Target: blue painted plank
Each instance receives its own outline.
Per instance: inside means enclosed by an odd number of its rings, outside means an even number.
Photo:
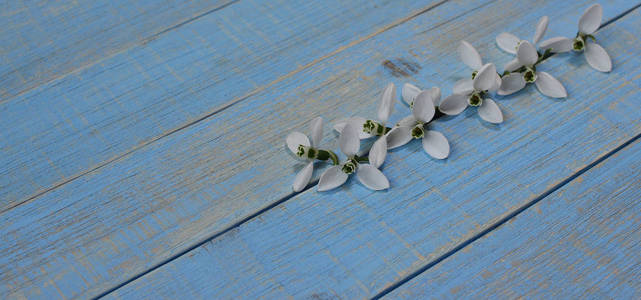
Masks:
[[[388,294],[388,299],[419,299],[436,298],[473,299],[486,298],[583,299],[593,298],[604,299],[641,299],[641,219],[639,215],[641,208],[641,139],[599,164],[493,231]]]
[[[176,137],[130,155],[110,166],[84,177],[64,188],[53,191],[39,203],[28,203],[2,216],[8,226],[1,236],[11,239],[5,245],[21,245],[2,249],[3,267],[11,260],[11,272],[22,272],[9,283],[27,294],[55,293],[57,285],[64,285],[64,294],[71,295],[84,288],[97,290],[147,267],[187,248],[190,244],[237,221],[262,205],[266,205],[288,193],[290,181],[283,183],[279,176],[291,170],[290,158],[282,152],[284,132],[302,123],[312,114],[320,113],[327,116],[343,116],[339,112],[352,111],[359,106],[370,103],[383,83],[392,77],[379,65],[383,58],[393,56],[400,49],[388,49],[374,56],[381,44],[399,45],[410,51],[424,50],[427,45],[435,45],[441,52],[423,55],[419,62],[423,65],[438,56],[444,63],[423,70],[423,76],[441,68],[460,65],[447,47],[454,43],[446,38],[455,30],[471,30],[479,25],[462,20],[455,20],[428,36],[401,27],[306,72],[229,110],[222,118],[177,133]],[[601,150],[624,139],[617,126],[623,130],[636,131],[625,117],[634,116],[634,108],[628,109],[625,97],[637,91],[630,86],[623,86],[619,92],[623,99],[599,99],[604,96],[589,89],[576,96],[593,95],[585,105],[612,105],[613,110],[606,120],[613,123],[597,124],[605,135],[593,143],[588,143],[585,137],[597,131],[575,129],[574,136],[592,151],[579,158],[585,162],[600,154]],[[470,135],[485,133],[475,118],[461,118],[463,123],[450,122],[453,145],[468,146],[481,145],[489,140],[487,136],[467,140]],[[634,77],[635,63],[618,73],[604,77],[583,66],[563,69],[567,80],[576,71],[586,72],[586,82],[591,83],[603,78],[612,78],[614,84]],[[523,134],[537,133],[536,119],[510,117],[509,126],[524,126],[500,142],[519,141],[514,147],[524,147]],[[553,116],[567,107],[545,101],[540,107],[532,105],[518,106],[510,114],[532,114],[541,110],[550,112],[538,118]],[[441,8],[406,25],[421,31],[440,19],[433,16],[453,10],[451,6]],[[493,41],[493,35],[504,22],[479,33],[477,43]],[[405,150],[416,154],[412,159],[418,159],[417,167],[431,164],[415,146]],[[283,131],[251,127],[259,120],[284,127]],[[285,91],[290,111],[284,110],[282,103],[267,102]],[[587,107],[581,106],[566,113],[552,125],[556,125]],[[585,81],[568,87],[571,93],[584,89]],[[487,13],[507,5],[504,1],[479,12]],[[576,119],[580,121],[603,118],[592,113]],[[522,19],[519,25],[536,23],[536,17]],[[299,101],[304,93],[317,101],[305,103]],[[469,157],[457,170],[470,165],[476,160]],[[336,74],[358,78],[350,80],[336,80]],[[250,158],[243,164],[234,164],[244,155]],[[536,153],[528,162],[536,162],[542,157]],[[366,113],[374,113],[373,105],[362,109]],[[561,177],[569,173],[569,169],[554,173]],[[503,57],[491,51],[490,59]],[[553,162],[569,161],[565,155]],[[513,148],[507,148],[503,154],[515,153]],[[616,61],[627,60],[629,56],[618,56]],[[607,82],[593,89],[608,88]],[[236,149],[240,152],[225,152],[225,148]],[[357,54],[365,55],[361,59],[353,61]],[[493,44],[487,44],[484,50],[493,49]],[[556,180],[555,176],[547,177],[548,182]],[[328,85],[310,93],[321,84]],[[618,41],[611,41],[608,47],[613,47]],[[416,184],[413,178],[404,184]],[[326,141],[334,134],[326,133]],[[463,75],[463,67],[456,69]],[[253,111],[260,106],[264,111]]]
[[[280,126],[291,128],[296,111],[286,112],[290,119],[285,119],[280,104],[270,101],[286,87],[295,87],[300,77],[292,78],[281,84],[269,94],[263,93],[250,106],[275,105],[263,112],[244,106],[222,115],[221,119],[179,131],[165,142],[130,153],[114,161],[109,167],[98,168],[89,174],[0,215],[3,226],[0,271],[7,276],[6,284],[0,287],[0,294],[35,296],[57,294],[67,297],[96,294],[120,283],[184,250],[215,232],[220,231],[257,210],[291,194],[290,185],[275,180],[274,174],[283,174],[282,168],[260,176],[256,173],[267,169],[253,164],[256,160],[271,164],[272,158],[280,160],[279,166],[290,172],[289,156],[282,156],[282,135],[265,126],[255,129],[256,119],[267,123],[280,122]],[[90,102],[82,109],[107,118],[102,125],[111,126],[115,120],[122,122],[108,137],[78,141],[71,131],[59,139],[66,147],[47,144],[47,151],[61,152],[70,163],[79,164],[88,159],[100,159],[91,149],[110,152],[126,138],[161,130],[158,126],[185,116],[180,114],[184,108],[196,109],[197,103],[181,105],[163,101],[187,85],[200,86],[202,81],[195,80],[179,84],[175,89],[160,89],[171,85],[171,79],[163,79],[163,85],[140,86],[128,75],[135,72],[124,66],[110,66],[118,70],[122,84],[131,85],[131,93],[152,94],[146,101],[159,101],[163,112],[136,102],[124,103],[144,114],[138,119],[127,119],[119,107],[98,109]],[[421,26],[429,28],[475,8],[479,3],[453,3],[422,17]],[[388,25],[375,27],[379,34],[413,18],[417,12],[412,11]],[[175,64],[185,64],[184,69],[197,72],[193,65],[198,61],[188,55],[170,61]],[[305,74],[308,81],[315,77],[310,75],[329,68],[325,74],[334,77],[336,65],[324,64]],[[85,79],[90,82],[109,83],[112,73],[101,74]],[[384,22],[392,9],[376,12],[376,22]],[[92,93],[71,85],[63,90],[77,91],[91,100]],[[100,138],[100,133],[89,126],[84,129],[89,138]],[[297,106],[310,105],[298,96],[287,100]],[[248,144],[244,138],[248,132],[258,137],[253,144]],[[343,30],[338,34],[328,31],[333,37],[354,38],[345,36]],[[234,91],[246,81],[225,87]],[[151,78],[163,73],[159,70],[146,73]],[[375,49],[378,41],[360,49]],[[41,103],[32,103],[33,110],[44,107]],[[103,141],[113,142],[113,146],[103,148]],[[371,34],[357,41],[363,42],[376,35]],[[217,98],[200,98],[201,104]],[[33,123],[34,127],[47,123],[42,120]],[[321,84],[317,81],[309,84],[315,89]],[[104,91],[114,90],[113,86],[105,85]],[[57,114],[43,116],[57,118],[64,113]],[[76,126],[87,126],[81,119]],[[320,42],[330,36],[320,35]],[[172,44],[159,39],[153,42]],[[207,77],[199,72],[194,77]],[[84,79],[77,78],[71,81],[76,83]],[[161,64],[156,68],[163,69],[166,65]],[[142,170],[149,166],[156,170]],[[338,53],[350,47],[342,47]],[[242,157],[248,157],[234,165]],[[54,87],[64,86],[61,82]],[[271,132],[269,136],[260,133]],[[39,133],[38,137],[48,137]]]
[[[4,102],[13,97],[82,68],[87,67],[128,48],[154,38],[159,34],[185,22],[216,10],[232,2],[232,0],[196,1],[171,0],[165,1],[147,0],[137,1],[115,0],[73,1],[2,1],[0,13],[0,74],[0,102]]]
[[[542,97],[535,89],[529,88],[512,98],[499,101],[506,112],[506,123],[499,126],[485,126],[471,113],[437,122],[434,126],[445,133],[454,146],[451,156],[446,162],[429,159],[417,143],[391,153],[382,170],[391,178],[392,190],[373,193],[351,180],[344,188],[326,194],[308,190],[204,243],[197,248],[140,277],[110,294],[114,298],[128,298],[187,295],[203,298],[243,298],[326,297],[361,298],[373,296],[455,248],[556,186],[641,132],[641,107],[635,104],[641,92],[638,86],[641,60],[634,46],[640,41],[633,30],[641,24],[640,11],[636,11],[608,26],[597,35],[611,54],[616,67],[611,75],[593,71],[572,54],[556,57],[540,68],[558,76],[564,83],[571,97],[563,102]],[[437,57],[441,60],[425,74],[433,74],[447,66],[456,66],[454,55],[448,52],[447,45],[456,45],[448,38],[479,29],[476,43],[493,40],[494,35],[510,21],[522,26],[535,24],[538,17],[524,17],[522,22],[507,20],[483,28],[484,18],[455,19],[425,35],[416,35],[398,30],[372,40],[370,45],[414,45],[421,67]],[[344,79],[353,74],[365,77],[384,72],[374,61],[399,53],[398,49],[379,49],[378,58],[362,48],[346,52],[344,57],[329,61],[338,68],[347,68],[357,52],[367,57],[339,75]],[[566,28],[577,20],[558,7],[558,2],[532,4],[551,16],[557,25]],[[316,111],[306,112],[293,103],[292,111],[308,116],[319,111],[326,116],[353,108],[350,101],[336,102],[315,106]],[[258,143],[248,130],[242,141],[254,141],[254,145],[271,144],[276,158],[284,134],[263,132]],[[386,78],[377,78],[375,83],[339,80],[327,87],[330,92],[349,87],[380,87]],[[311,69],[291,84],[303,90],[309,90],[308,78],[323,79]],[[475,12],[474,16],[486,16],[510,5],[506,2],[497,2]],[[280,166],[283,159],[276,159],[263,165],[277,177],[288,169]],[[250,100],[231,108],[246,112],[258,102]],[[273,113],[268,107],[281,108],[279,103],[261,106],[266,116]],[[360,99],[347,91],[338,99]],[[425,45],[432,45],[430,55],[419,53]],[[247,186],[238,178],[237,185],[252,189],[252,182]],[[409,28],[425,28],[409,22]],[[207,212],[201,211],[193,216],[199,217]],[[373,114],[373,106],[364,110]],[[316,102],[330,101],[329,96]],[[372,101],[363,99],[362,105]],[[311,94],[312,99],[320,93]]]
[[[70,1],[11,1],[3,4],[0,21],[0,37],[4,41],[1,58],[4,63],[0,66],[1,82],[0,97],[4,101],[28,90],[82,68],[95,63],[106,56],[110,56],[149,39],[185,22],[216,10],[230,3],[232,1],[135,1],[92,1],[79,3]]]
[[[98,168],[227,106],[259,92],[327,58],[403,22],[439,2],[435,0],[420,2],[407,0],[401,1],[322,1],[262,2],[244,1],[207,15],[146,42],[16,97],[0,103],[0,211],[4,211]],[[453,6],[466,10],[476,7],[478,3]],[[436,19],[443,22],[447,15]]]

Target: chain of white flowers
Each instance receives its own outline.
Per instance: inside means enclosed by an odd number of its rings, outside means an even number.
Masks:
[[[367,187],[374,190],[386,189],[390,186],[386,177],[378,169],[383,162],[387,153],[389,135],[400,135],[403,141],[393,143],[390,148],[401,146],[414,139],[423,138],[425,151],[430,155],[438,159],[445,159],[449,154],[449,143],[446,138],[437,132],[425,130],[426,125],[443,116],[460,114],[467,106],[478,106],[482,119],[492,123],[501,123],[503,119],[500,109],[493,100],[484,98],[492,89],[502,95],[509,95],[521,89],[528,83],[534,83],[538,80],[547,81],[547,88],[537,86],[541,92],[547,96],[560,98],[568,96],[560,82],[547,73],[536,71],[536,66],[558,53],[571,51],[585,52],[588,63],[597,70],[608,73],[611,69],[611,62],[605,50],[595,43],[596,39],[592,33],[601,25],[602,9],[599,4],[594,4],[585,11],[579,22],[579,31],[573,39],[560,37],[550,39],[541,43],[540,50],[536,50],[536,45],[547,29],[548,18],[543,16],[537,25],[533,43],[519,39],[509,33],[503,33],[497,37],[497,43],[503,50],[516,54],[517,58],[508,64],[502,74],[497,73],[493,64],[482,65],[480,56],[470,44],[463,41],[459,47],[460,54],[464,62],[476,69],[472,73],[472,79],[459,86],[465,85],[465,92],[456,91],[437,105],[440,98],[440,89],[420,91],[415,86],[403,87],[403,100],[409,104],[412,114],[393,127],[388,127],[384,124],[392,110],[395,91],[393,84],[388,85],[383,93],[379,115],[380,121],[369,119],[354,119],[334,127],[342,133],[339,139],[342,151],[347,155],[346,161],[341,164],[336,153],[330,150],[317,148],[322,132],[322,118],[317,118],[312,121],[312,142],[302,133],[294,132],[287,137],[288,148],[299,158],[307,161],[307,165],[299,172],[294,183],[294,191],[300,191],[310,182],[314,161],[331,162],[332,166],[320,178],[319,191],[329,190],[342,185],[350,174],[357,173],[358,179]],[[360,146],[360,139],[374,136],[378,139],[366,153],[359,156],[353,148],[355,144]],[[482,71],[486,82],[491,79],[487,72],[496,73],[497,78],[491,89],[477,88],[476,78]],[[433,149],[425,145],[426,134],[435,143],[440,145]],[[406,90],[415,89],[411,99],[406,99]],[[513,49],[505,44],[516,43]],[[343,149],[350,145],[350,150]]]

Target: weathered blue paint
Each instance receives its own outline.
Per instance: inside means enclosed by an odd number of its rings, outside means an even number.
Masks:
[[[469,74],[453,53],[457,41],[464,37],[478,47],[486,61],[506,62],[509,57],[495,49],[493,38],[501,29],[528,36],[540,14],[552,16],[551,35],[572,35],[579,15],[588,2],[560,4],[549,1],[513,4],[506,1],[471,4],[452,1],[416,17],[411,14],[378,27],[386,30],[350,39],[335,53],[313,52],[303,67],[281,73],[263,72],[265,77],[284,74],[252,90],[246,82],[238,83],[244,73],[258,75],[265,67],[239,71],[225,90],[250,97],[186,129],[180,125],[239,97],[225,93],[211,85],[205,56],[195,54],[206,50],[172,43],[171,36],[185,25],[144,46],[159,55],[132,48],[122,60],[106,60],[87,77],[65,78],[51,87],[60,94],[97,95],[118,91],[133,101],[104,106],[111,98],[89,103],[82,110],[93,112],[89,127],[76,117],[63,119],[82,127],[88,139],[70,140],[81,136],[66,128],[66,146],[51,146],[67,160],[68,169],[81,173],[97,164],[99,168],[0,215],[2,244],[0,250],[1,295],[39,297],[55,295],[67,297],[96,295],[162,263],[171,262],[109,295],[150,296],[152,292],[181,295],[232,297],[284,294],[353,297],[373,295],[480,231],[640,132],[639,108],[633,101],[639,96],[639,57],[634,50],[639,41],[633,28],[639,28],[637,12],[606,29],[613,38],[601,41],[613,56],[616,71],[609,75],[596,73],[572,55],[558,57],[543,66],[565,82],[571,99],[557,102],[542,97],[532,88],[500,102],[508,120],[504,125],[485,127],[472,113],[436,124],[453,142],[452,158],[441,163],[427,158],[416,144],[392,153],[384,169],[392,180],[393,191],[373,194],[352,183],[347,189],[320,195],[308,190],[174,261],[175,255],[267,206],[289,196],[294,166],[281,145],[288,130],[302,128],[311,116],[320,115],[332,119],[354,110],[373,115],[376,104],[372,101],[385,83],[411,81],[425,86],[438,83],[447,91],[455,80]],[[395,78],[381,64],[384,60],[403,58],[423,67],[414,76]],[[119,79],[122,88],[104,84],[96,91],[81,88],[83,82],[110,82],[105,73],[127,75]],[[636,4],[620,1],[606,4],[606,18],[613,18]],[[166,66],[188,72],[184,82],[173,83]],[[103,131],[108,134],[104,142],[90,137]],[[291,64],[280,52],[264,52]],[[496,19],[497,10],[515,20]],[[59,122],[40,120],[25,127]],[[176,131],[150,145],[148,140]],[[139,103],[132,94],[151,99]],[[42,101],[32,107],[42,110]],[[189,89],[198,90],[189,98]],[[334,134],[325,134],[327,143]],[[483,6],[466,15],[476,5]],[[63,111],[73,110],[71,103]]]
[[[257,93],[345,49],[349,48],[441,2],[434,0],[423,2],[407,1],[298,1],[289,3],[242,1],[206,15],[122,52],[103,59],[15,97],[0,101],[0,211],[8,209],[113,161],[137,149],[220,110],[227,106]],[[481,3],[448,6],[468,11]],[[446,16],[435,19],[433,23],[447,20]]]
[[[2,1],[0,12],[0,60],[0,102],[4,102],[13,97],[48,82],[66,76],[80,68],[85,68],[136,45],[155,38],[160,34],[184,23],[215,11],[233,2],[233,0],[199,0],[193,1],[171,0],[164,1],[148,0],[128,1],[122,0],[62,1],[31,0],[33,1]],[[50,104],[58,98],[48,99]]]
[[[194,293],[203,297],[229,297],[240,295],[250,298],[263,295],[275,297],[290,295],[300,297],[335,293],[345,298],[372,296],[469,239],[569,177],[595,160],[641,132],[638,121],[639,111],[633,107],[633,100],[639,92],[635,58],[624,51],[638,41],[628,29],[637,27],[638,11],[610,26],[599,35],[612,37],[603,42],[613,55],[614,61],[624,61],[612,75],[596,73],[570,55],[558,57],[545,64],[545,69],[562,78],[572,98],[558,102],[543,98],[533,89],[526,90],[517,97],[500,101],[510,116],[502,131],[483,127],[476,117],[460,117],[461,123],[450,122],[440,125],[457,149],[445,163],[431,160],[415,145],[392,153],[384,169],[392,180],[393,191],[372,194],[355,183],[340,191],[320,195],[312,191],[304,193],[244,224],[114,292],[113,296],[131,297],[154,294],[175,295]],[[427,43],[438,41],[442,36],[435,34]],[[453,22],[453,28],[466,28],[464,24]],[[424,177],[425,185],[417,184]],[[611,98],[610,93],[622,94]]]
[[[499,298],[512,299],[520,297],[542,299],[637,299],[641,297],[641,255],[641,219],[639,215],[641,208],[641,139],[615,154],[490,233],[388,294],[388,299],[440,299],[447,298],[462,299]]]

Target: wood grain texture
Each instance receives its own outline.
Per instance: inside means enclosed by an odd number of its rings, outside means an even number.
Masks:
[[[115,161],[115,165],[99,169],[39,198],[4,212],[0,217],[3,224],[1,272],[3,277],[0,294],[32,296],[58,294],[65,297],[94,295],[156,265],[260,209],[291,194],[290,184],[283,184],[273,174],[291,173],[290,156],[284,156],[281,132],[272,130],[271,126],[285,126],[288,131],[294,124],[304,122],[293,110],[287,110],[286,103],[270,101],[281,97],[272,91],[271,95],[264,93],[251,104],[224,114],[222,118],[179,131],[169,140],[146,149],[139,157],[134,151]],[[148,95],[146,99],[161,99],[162,112],[146,103],[128,103],[132,109],[146,112],[142,119],[126,118],[121,109],[125,106],[95,108],[96,103],[88,103],[85,109],[99,116],[109,116],[103,125],[108,126],[116,120],[122,122],[107,136],[102,136],[80,120],[77,125],[90,138],[79,142],[71,132],[58,140],[66,147],[46,143],[47,154],[63,154],[70,164],[81,164],[88,159],[102,159],[95,152],[88,150],[116,151],[122,136],[130,140],[140,134],[148,136],[149,132],[174,129],[157,128],[180,114],[182,109],[199,110],[197,100],[207,104],[219,89],[206,90],[207,95],[181,105],[164,101],[175,92],[183,92],[187,85],[199,87],[206,79],[200,74],[172,90],[168,89],[174,77],[157,79],[164,74],[164,61],[152,73],[157,80],[153,85],[139,83],[126,75],[139,72],[120,65],[105,65],[104,69],[114,68],[128,80],[120,80],[139,95]],[[421,22],[428,28],[473,9],[479,4],[454,2]],[[329,68],[324,74],[334,77],[335,65],[326,65],[307,72],[306,80],[315,79],[310,74]],[[184,64],[189,71],[198,60],[183,55],[170,62]],[[300,94],[286,100],[300,107],[312,103],[300,101],[306,97]],[[281,171],[260,175],[276,160],[280,160]],[[300,78],[292,78],[284,86],[295,88]],[[104,84],[111,76],[87,79]],[[155,58],[145,52],[139,57],[153,63]],[[416,14],[412,10],[409,15],[395,21],[398,25]],[[41,119],[32,126],[44,129],[47,122]],[[5,123],[11,132],[20,131],[9,126],[21,120]],[[16,153],[14,159],[23,159],[13,147],[4,147]],[[41,103],[31,103],[34,109],[47,107]],[[46,116],[53,118],[65,118],[58,112]],[[247,133],[251,133],[253,144],[246,144]],[[76,84],[64,91],[78,91]],[[355,38],[350,35],[332,35],[334,37]],[[20,129],[38,131],[30,125]],[[168,44],[167,37],[155,41]],[[310,83],[318,91],[322,84]],[[103,91],[110,91],[115,87],[106,85]],[[104,149],[104,141],[115,142]],[[76,83],[84,79],[79,77],[70,80]],[[30,112],[25,103],[22,112]],[[260,106],[272,106],[261,112]],[[263,166],[255,165],[255,161],[264,162]],[[380,12],[376,22],[382,22]],[[315,21],[307,27],[318,26]],[[27,144],[20,150],[29,150]],[[386,24],[383,29],[394,27]],[[359,105],[355,100],[350,106]],[[257,121],[264,125],[256,127]]]
[[[388,299],[425,299],[432,298],[477,299],[482,298],[505,299],[525,298],[540,299],[637,299],[641,298],[641,185],[641,141],[637,141],[596,166],[490,233],[388,294]]]
[[[30,200],[45,192],[114,161],[131,152],[266,88],[324,59],[405,21],[420,12],[439,3],[438,1],[302,1],[268,2],[242,1],[183,25],[153,39],[7,101],[0,104],[0,212]],[[454,6],[467,11],[487,1]],[[434,22],[443,22],[453,14],[437,17]]]
[[[231,0],[198,1],[185,1],[169,0],[165,1],[147,0],[138,1],[114,0],[80,1],[18,1],[2,1],[0,12],[0,62],[0,102],[4,102],[13,97],[82,68],[86,67],[128,48],[155,38],[160,34],[184,23],[216,10],[234,1]]]
[[[451,157],[446,162],[429,159],[417,143],[391,153],[383,168],[393,187],[389,192],[371,192],[352,180],[343,188],[330,193],[304,192],[124,286],[108,295],[113,298],[164,297],[190,296],[204,298],[286,298],[363,298],[373,296],[463,243],[565,180],[641,132],[639,117],[641,110],[635,103],[640,94],[639,83],[641,62],[634,47],[639,41],[634,32],[641,24],[638,9],[598,33],[601,42],[611,54],[616,67],[611,74],[597,73],[587,66],[581,57],[570,54],[556,57],[541,67],[563,81],[571,97],[566,100],[556,101],[543,97],[532,87],[514,97],[499,99],[508,119],[502,126],[485,126],[472,112],[435,124],[450,140],[453,146]],[[453,82],[451,74],[463,73],[447,48],[455,45],[448,37],[459,38],[460,32],[473,32],[471,42],[481,48],[485,58],[496,59],[500,55],[491,49],[494,36],[502,27],[515,32],[518,26],[532,28],[539,16],[518,18],[494,24],[488,23],[492,12],[503,9],[509,12],[510,3],[498,1],[474,12],[476,18],[450,21],[425,35],[404,34],[400,29],[374,39],[371,44],[410,45],[422,67],[434,63],[428,73],[434,81]],[[345,52],[346,57],[329,60],[347,72],[345,78],[386,74],[382,67],[373,65],[401,52],[383,47],[370,54],[363,48]],[[560,9],[557,2],[531,4],[551,16],[553,33],[569,29],[578,19]],[[330,100],[322,97],[309,116],[318,113],[328,116],[350,108],[346,102],[335,103],[336,111],[322,108]],[[370,84],[367,79],[353,80],[346,86],[361,92],[383,86],[385,75],[377,75],[383,77]],[[357,63],[356,71],[349,70],[352,53],[364,55],[371,60]],[[295,83],[298,88],[308,89],[304,71]],[[269,164],[276,175],[284,172],[276,159]],[[254,106],[251,99],[230,109],[249,109]],[[327,88],[332,91],[341,91],[342,80]],[[439,77],[444,66],[457,69]],[[305,114],[301,106],[293,105],[292,111]],[[261,135],[260,145],[269,139],[269,135]],[[358,100],[345,90],[345,98]],[[312,67],[308,76],[318,78]],[[410,21],[409,27],[425,28]],[[271,113],[264,104],[260,110]],[[249,132],[243,141],[252,140]],[[376,110],[374,105],[363,114]]]

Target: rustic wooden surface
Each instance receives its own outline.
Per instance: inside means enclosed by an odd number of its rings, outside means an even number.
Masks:
[[[637,140],[546,197],[482,238],[472,243],[387,295],[389,299],[458,298],[462,297],[479,298],[489,295],[496,295],[502,298],[515,298],[521,296],[539,299],[597,298],[604,299],[636,299],[641,293],[639,282],[641,275],[641,214],[641,163],[641,141]]]
[[[0,98],[0,298],[143,298],[191,296],[198,298],[300,298],[439,297],[594,296],[638,298],[641,294],[639,280],[639,225],[638,215],[640,149],[636,140],[641,134],[639,31],[641,25],[638,1],[604,1],[604,25],[596,36],[611,55],[615,69],[609,75],[593,71],[580,55],[558,54],[540,67],[562,80],[570,96],[564,100],[547,99],[531,86],[511,97],[496,97],[507,121],[497,126],[484,124],[473,112],[440,120],[433,126],[446,135],[453,149],[449,159],[441,162],[428,157],[417,142],[391,152],[382,168],[393,188],[376,194],[353,182],[329,194],[314,191],[319,170],[307,190],[294,194],[290,185],[299,166],[284,150],[284,138],[290,130],[307,131],[308,120],[318,115],[326,118],[324,144],[335,149],[335,133],[330,131],[332,121],[348,115],[375,115],[377,97],[387,82],[441,86],[446,96],[455,81],[470,74],[454,52],[461,38],[476,46],[484,60],[501,66],[512,57],[498,50],[493,39],[502,30],[529,37],[541,15],[551,17],[547,37],[575,35],[577,20],[590,1],[299,1],[274,2],[242,1],[139,1],[132,5],[125,1],[7,2],[1,9]],[[568,253],[585,243],[603,243],[609,251]],[[398,102],[392,122],[409,112]],[[551,244],[545,237],[556,234],[564,243]],[[590,201],[580,201],[586,194],[595,195]],[[537,210],[555,211],[539,216]]]

